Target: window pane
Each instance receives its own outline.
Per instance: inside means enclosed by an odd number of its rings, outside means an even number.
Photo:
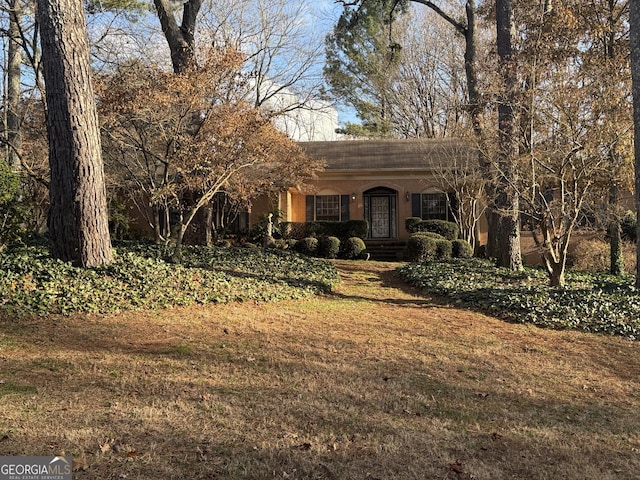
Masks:
[[[340,197],[337,195],[321,195],[316,197],[316,220],[321,221],[340,221]]]
[[[442,193],[435,193],[433,194],[422,194],[422,219],[426,220],[429,219],[447,220],[447,205],[446,194]]]

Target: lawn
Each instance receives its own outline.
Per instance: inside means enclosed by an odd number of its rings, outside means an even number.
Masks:
[[[343,281],[333,293],[275,302],[250,301],[186,306],[167,309],[24,317],[19,322],[6,313],[0,320],[0,455],[47,455],[63,453],[74,456],[75,479],[494,479],[637,479],[640,475],[640,344],[620,337],[554,330],[507,323],[476,313],[457,309],[400,282],[391,265],[373,262],[336,262]]]

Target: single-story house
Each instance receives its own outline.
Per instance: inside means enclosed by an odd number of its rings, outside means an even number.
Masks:
[[[459,139],[417,139],[412,140],[358,140],[306,142],[299,143],[309,156],[324,160],[326,164],[325,169],[317,173],[317,178],[303,191],[293,188],[281,193],[272,207],[280,210],[283,215],[282,221],[296,222],[315,221],[342,221],[352,219],[366,219],[370,225],[368,242],[403,242],[409,235],[405,228],[405,218],[418,217],[425,219],[453,220],[452,213],[456,207],[456,195],[444,188],[437,173],[452,168],[454,156],[473,154],[469,145]],[[253,204],[250,222],[254,223],[266,207],[262,200]],[[484,239],[480,231],[479,238]]]

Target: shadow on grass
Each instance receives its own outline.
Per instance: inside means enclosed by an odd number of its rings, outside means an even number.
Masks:
[[[17,425],[0,444],[0,455],[14,455],[54,450],[83,458],[87,469],[74,472],[74,479],[115,478],[163,479],[178,478],[272,479],[279,478],[314,479],[386,479],[473,478],[486,480],[567,478],[632,479],[640,467],[640,458],[632,449],[637,418],[633,407],[625,408],[578,396],[571,402],[559,400],[550,391],[546,398],[514,393],[514,389],[527,386],[516,378],[506,391],[503,384],[472,385],[467,381],[439,378],[437,371],[406,365],[402,361],[384,362],[365,356],[360,362],[343,365],[334,360],[307,362],[302,357],[276,363],[234,360],[228,365],[210,358],[193,358],[204,371],[194,371],[190,363],[142,376],[137,385],[102,372],[88,373],[84,365],[78,378],[60,370],[31,378],[30,386],[37,391],[37,404],[56,412],[64,398],[76,398],[79,404],[64,413],[64,427],[53,427],[61,420],[57,415],[41,419],[29,400],[33,392],[16,392],[11,400],[29,423],[25,428]],[[142,360],[124,356],[109,367],[123,371]],[[152,372],[159,366],[152,362],[135,368]],[[214,378],[206,376],[207,367],[223,371]],[[84,403],[82,392],[90,392],[91,398]],[[389,371],[398,372],[389,379],[385,376]]]
[[[348,275],[363,273],[369,275],[365,283],[361,280],[357,282],[360,288],[350,288],[353,286],[347,286],[331,293],[332,297],[340,299],[371,302],[397,306],[418,307],[448,306],[448,302],[443,297],[430,294],[404,281],[395,271],[397,264],[380,262],[361,262],[337,262],[337,268],[342,277],[342,283],[348,283]]]
[[[310,289],[316,292],[330,293],[334,287],[330,284],[325,282],[303,278],[296,278],[284,275],[280,275],[274,272],[273,274],[257,274],[239,271],[229,268],[215,268],[214,266],[213,270],[224,273],[230,276],[242,279],[253,279],[262,281],[276,285],[283,283],[289,286],[297,288]]]

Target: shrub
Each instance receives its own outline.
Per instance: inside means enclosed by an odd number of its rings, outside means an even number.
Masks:
[[[108,204],[109,218],[109,227],[112,238],[119,239],[123,239],[128,238],[128,233],[130,229],[131,218],[126,205],[122,201],[115,199],[111,199]]]
[[[250,240],[255,243],[260,244],[265,236],[267,236],[268,230],[269,218],[268,214],[261,214],[258,222],[251,227],[249,234]],[[279,210],[274,210],[272,213],[271,223],[272,221],[272,235],[275,239],[281,237],[280,225],[279,220],[282,216],[282,212]]]
[[[0,250],[6,245],[19,239],[23,233],[23,223],[27,216],[27,208],[25,203],[19,201],[17,197],[20,187],[20,181],[18,176],[14,173],[6,162],[0,159]]]
[[[635,213],[631,211],[627,211],[624,216],[620,224],[622,232],[622,239],[632,242],[637,242],[637,218]]]
[[[435,258],[439,260],[444,259],[448,259],[452,257],[452,242],[448,240],[444,239],[442,240],[435,240],[436,246]]]
[[[405,219],[405,227],[408,233],[416,233],[416,225],[422,221],[423,220],[419,217],[409,217]]]
[[[469,242],[461,239],[456,240],[452,241],[452,256],[455,258],[469,258],[473,257],[473,248]]]
[[[459,228],[457,224],[442,220],[424,220],[415,225],[416,232],[431,232],[440,234],[448,240],[452,241],[457,239],[459,235]]]
[[[366,249],[366,245],[362,239],[358,237],[350,237],[342,243],[342,251],[341,256],[347,259],[355,259],[360,258]]]
[[[405,247],[404,256],[406,261],[413,262],[423,262],[435,258],[436,254],[436,244],[437,240],[427,235],[414,234],[410,236]]]
[[[430,232],[424,231],[426,232],[418,232],[412,235],[415,235],[432,238],[432,239],[437,240],[446,240],[446,238],[438,233]]]
[[[313,236],[319,238],[332,236],[344,240],[351,237],[358,237],[363,238],[367,236],[368,232],[368,223],[364,220],[349,220],[344,222],[328,221],[307,222],[305,225],[304,236]]]
[[[288,244],[287,240],[283,239],[275,239],[272,237],[265,237],[263,241],[263,247],[269,249],[274,249],[283,250],[288,248]]]
[[[286,239],[300,239],[306,237],[306,224],[303,222],[280,222],[279,227],[282,237]]]
[[[340,240],[336,237],[330,236],[328,237],[324,237],[319,240],[318,247],[318,255],[323,258],[335,258],[338,256],[340,249]]]
[[[367,237],[369,228],[367,220],[350,220],[343,222],[345,225],[345,234],[342,238],[358,237],[362,239]]]
[[[325,224],[326,222],[306,222],[304,226],[304,233],[303,238],[310,237],[314,237],[318,238],[326,235],[327,230]]]
[[[295,244],[295,250],[300,253],[304,255],[311,256],[315,256],[318,251],[318,239],[313,237],[307,237],[300,240]]]
[[[582,239],[576,243],[569,256],[569,264],[572,269],[587,272],[605,272],[609,270],[610,266],[610,247],[609,243],[599,239]],[[635,273],[636,267],[636,249],[634,244],[630,242],[623,242],[622,246],[624,262],[624,271],[627,273]]]

